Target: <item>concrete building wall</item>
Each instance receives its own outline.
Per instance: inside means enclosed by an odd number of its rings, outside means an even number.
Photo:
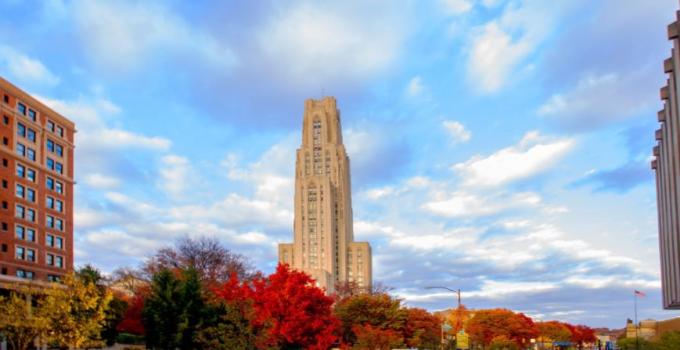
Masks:
[[[73,215],[74,139],[75,127],[73,123],[7,81],[0,77],[0,205],[0,275],[24,277],[28,279],[45,280],[57,278],[73,268]]]
[[[310,274],[318,284],[329,292],[333,291],[336,284],[352,280],[365,289],[372,285],[371,246],[365,242],[360,243],[354,242],[351,196],[350,163],[343,144],[340,114],[334,98],[327,97],[320,100],[306,99],[303,120],[302,143],[296,154],[294,214],[294,234],[293,243],[284,243],[279,245],[279,261]],[[350,261],[350,250],[361,256],[361,260]],[[354,279],[349,277],[361,275],[361,279]]]

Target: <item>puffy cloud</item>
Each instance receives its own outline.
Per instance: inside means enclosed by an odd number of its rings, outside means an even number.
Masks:
[[[448,134],[450,138],[453,143],[464,143],[470,140],[472,136],[472,133],[464,127],[464,125],[457,121],[451,120],[447,120],[441,123]]]
[[[535,206],[541,203],[541,197],[534,193],[516,193],[511,195],[505,194],[501,194],[490,196],[485,196],[459,191],[450,194],[444,198],[435,199],[423,204],[422,208],[434,214],[442,216],[455,218],[460,217],[472,217],[492,215],[505,210],[521,207],[530,207]]]
[[[452,168],[462,177],[465,184],[471,186],[498,186],[513,181],[530,177],[547,170],[571,150],[575,144],[575,140],[567,138],[557,139],[546,138],[534,131],[526,134],[518,144],[500,150],[486,157],[476,156],[465,162],[455,164]]]
[[[184,192],[189,183],[189,178],[192,174],[191,164],[187,158],[175,155],[166,155],[161,158],[161,165],[159,181],[160,180],[159,186],[170,196],[177,198],[184,194]]]
[[[112,176],[96,173],[90,173],[84,177],[85,184],[94,189],[109,189],[117,187],[120,185],[120,179]]]
[[[30,57],[25,54],[5,45],[0,45],[0,71],[8,75],[13,77],[22,82],[43,84],[48,85],[55,85],[59,83],[59,78],[47,69],[41,61]]]
[[[576,129],[590,129],[615,122],[619,122],[647,111],[658,104],[656,80],[648,78],[652,75],[649,68],[634,73],[626,72],[623,76],[616,73],[611,73],[598,76],[585,76],[571,90],[551,96],[538,110],[539,115],[553,120],[562,125]]]

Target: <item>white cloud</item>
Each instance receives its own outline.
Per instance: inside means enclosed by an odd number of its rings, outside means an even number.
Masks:
[[[419,96],[423,93],[424,89],[423,83],[422,82],[422,78],[419,76],[414,76],[409,82],[406,88],[406,94],[411,97],[415,97]]]
[[[635,72],[630,72],[623,75],[612,73],[595,76],[587,76],[583,78],[569,91],[562,93],[555,94],[538,109],[538,114],[574,128],[590,128],[636,116],[650,108],[656,103],[655,95],[658,89],[654,88],[655,80],[648,77],[652,74],[648,68]]]
[[[457,121],[451,120],[447,120],[442,122],[443,127],[444,127],[453,143],[464,143],[470,140],[472,135],[470,131],[465,128],[463,124]]]
[[[453,15],[459,15],[470,11],[473,7],[473,2],[470,0],[441,0],[440,2],[447,13]]]
[[[436,215],[453,218],[466,217],[466,218],[492,215],[508,209],[527,207],[534,207],[541,203],[541,197],[535,193],[528,192],[509,195],[507,194],[500,194],[487,196],[461,191],[449,194],[446,198],[441,198],[426,202],[422,206],[423,209]]]
[[[404,38],[404,25],[390,9],[389,2],[367,3],[343,3],[334,5],[316,2],[303,2],[281,10],[268,21],[256,35],[256,40],[262,51],[269,61],[276,62],[279,74],[290,80],[312,88],[319,88],[332,81],[363,80],[388,68],[397,56]],[[380,10],[381,16],[375,16],[373,10]]]
[[[49,85],[55,85],[59,83],[59,78],[48,70],[39,60],[30,57],[8,46],[0,45],[0,71],[12,76],[20,81],[39,83]]]
[[[477,28],[470,43],[468,60],[467,64],[469,81],[482,93],[493,93],[502,88],[511,76],[515,76],[516,71],[548,36],[553,28],[558,16],[574,5],[568,1],[559,1],[549,2],[538,0],[522,0],[510,4],[505,7],[501,16]],[[482,4],[490,8],[497,5],[496,1],[486,1]]]
[[[196,26],[186,22],[156,2],[106,1],[83,1],[74,3],[71,10],[75,13],[75,19],[87,48],[86,52],[92,54],[97,63],[121,70],[133,68],[157,52],[183,55],[187,57],[198,58],[204,62],[224,68],[232,66],[236,61],[235,55],[229,48],[208,34],[195,30]]]
[[[474,39],[468,63],[469,71],[469,79],[483,92],[489,93],[497,91],[501,88],[515,68],[533,49],[533,45],[528,40],[513,40],[510,34],[506,33],[497,22],[491,22],[484,27],[481,31]]]
[[[109,189],[117,187],[120,185],[120,179],[113,176],[110,176],[97,173],[93,173],[85,175],[84,180],[85,184],[92,188],[99,189]]]
[[[187,158],[175,155],[166,155],[161,158],[161,167],[159,171],[160,177],[159,185],[170,197],[179,197],[184,194],[185,189],[189,186],[189,177],[192,172],[191,166]]]
[[[502,149],[487,157],[476,156],[465,162],[456,164],[452,167],[462,178],[465,185],[474,186],[496,186],[513,181],[530,177],[547,170],[551,167],[572,149],[575,144],[575,140],[566,138],[558,139],[545,138],[537,132],[528,132],[518,144]]]

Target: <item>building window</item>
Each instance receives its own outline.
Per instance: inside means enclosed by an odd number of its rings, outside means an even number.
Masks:
[[[16,169],[16,176],[23,178],[24,178],[25,174],[25,167],[22,165],[21,164],[17,164]]]
[[[3,178],[2,183],[2,187],[4,188],[8,188],[8,184],[7,180],[4,180]]]
[[[15,204],[15,216],[18,218],[25,218],[25,207],[22,206],[17,204],[16,206]]]
[[[35,230],[30,228],[26,228],[26,240],[33,242],[35,242],[36,232]]]
[[[26,212],[26,220],[33,222],[35,222],[35,210],[28,208]]]
[[[9,117],[5,115],[3,117],[3,121],[5,125],[9,125]]]
[[[56,219],[55,220],[55,227],[60,231],[64,231],[64,227],[63,220],[58,218]]]
[[[51,121],[49,119],[46,123],[46,127],[49,131],[54,132],[55,130],[55,124]]]
[[[31,149],[32,148],[27,148],[27,158],[33,161],[37,160],[36,159],[36,155],[35,150]]]
[[[36,132],[32,129],[28,128],[30,129],[27,129],[27,138],[34,143],[36,142]]]
[[[55,237],[55,248],[59,249],[63,249],[64,247],[64,242],[62,237]]]
[[[20,225],[16,225],[15,228],[16,239],[24,240],[25,238],[25,229],[24,227]]]
[[[63,164],[59,162],[55,162],[55,171],[59,173],[59,174],[63,174]]]
[[[46,218],[46,226],[50,228],[53,228],[54,226],[54,217],[49,215],[47,215]]]
[[[54,179],[50,177],[46,177],[46,187],[51,190],[54,190]]]
[[[64,136],[64,130],[61,126],[57,126],[56,128],[57,130],[57,134],[61,137],[63,138]]]
[[[31,120],[35,122],[37,119],[37,114],[34,110],[30,109],[28,111],[28,115]]]
[[[63,212],[63,201],[57,199],[56,201],[55,199],[55,205],[54,209],[59,212]]]
[[[21,184],[16,184],[16,196],[20,198],[24,198],[25,194],[25,190],[24,186],[20,185]]]
[[[21,156],[24,157],[25,157],[26,153],[26,148],[23,144],[19,143],[17,143],[16,148],[16,153]]]
[[[16,274],[16,276],[20,278],[31,279],[31,280],[34,279],[34,274],[32,271],[28,271],[21,269],[17,269]]]
[[[15,250],[15,258],[18,260],[25,260],[25,248],[17,246]]]
[[[46,161],[46,165],[50,170],[54,170],[55,165],[53,164],[55,163],[54,160],[48,157],[47,157]]]
[[[26,199],[31,202],[35,202],[35,190],[31,189],[32,188],[27,188],[26,191]]]
[[[64,266],[63,259],[64,261],[63,257],[59,256],[56,256],[55,262],[55,266],[59,268],[63,268]]]
[[[53,141],[49,139],[46,142],[46,147],[50,152],[54,152],[54,147],[55,145]]]
[[[4,103],[8,104],[9,102],[9,96],[5,94],[4,93],[3,99]]]
[[[54,265],[54,255],[50,254],[47,254],[46,257],[46,264],[50,266]]]
[[[17,135],[25,138],[26,136],[26,129],[25,125],[21,123],[17,123]]]
[[[55,181],[55,191],[60,194],[63,194],[63,184],[61,182],[57,181]]]
[[[48,196],[47,198],[46,196],[46,207],[52,209],[54,209],[54,198]]]
[[[55,237],[52,235],[48,235],[50,234],[46,235],[46,245],[50,247],[54,247],[55,243]]]
[[[55,144],[55,152],[58,156],[63,157],[63,148],[62,146],[57,144],[56,146]]]
[[[36,174],[35,170],[31,169],[27,169],[26,174],[27,179],[28,179],[33,182],[36,182]]]
[[[19,102],[18,104],[17,102],[17,108],[20,114],[21,113],[22,115],[26,115],[26,107],[23,103]]]
[[[35,250],[31,249],[26,249],[26,260],[31,262],[35,262]]]
[[[47,279],[49,283],[50,282],[60,282],[60,277],[56,275],[48,275]]]

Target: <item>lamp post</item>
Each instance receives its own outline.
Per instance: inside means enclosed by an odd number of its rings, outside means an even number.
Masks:
[[[428,286],[424,288],[427,289],[444,289],[446,290],[457,294],[457,298],[458,308],[459,310],[461,306],[461,290],[459,289],[454,289],[456,290],[447,287],[441,286]],[[442,324],[441,329],[441,339],[440,348],[443,350],[444,348],[444,324]]]

